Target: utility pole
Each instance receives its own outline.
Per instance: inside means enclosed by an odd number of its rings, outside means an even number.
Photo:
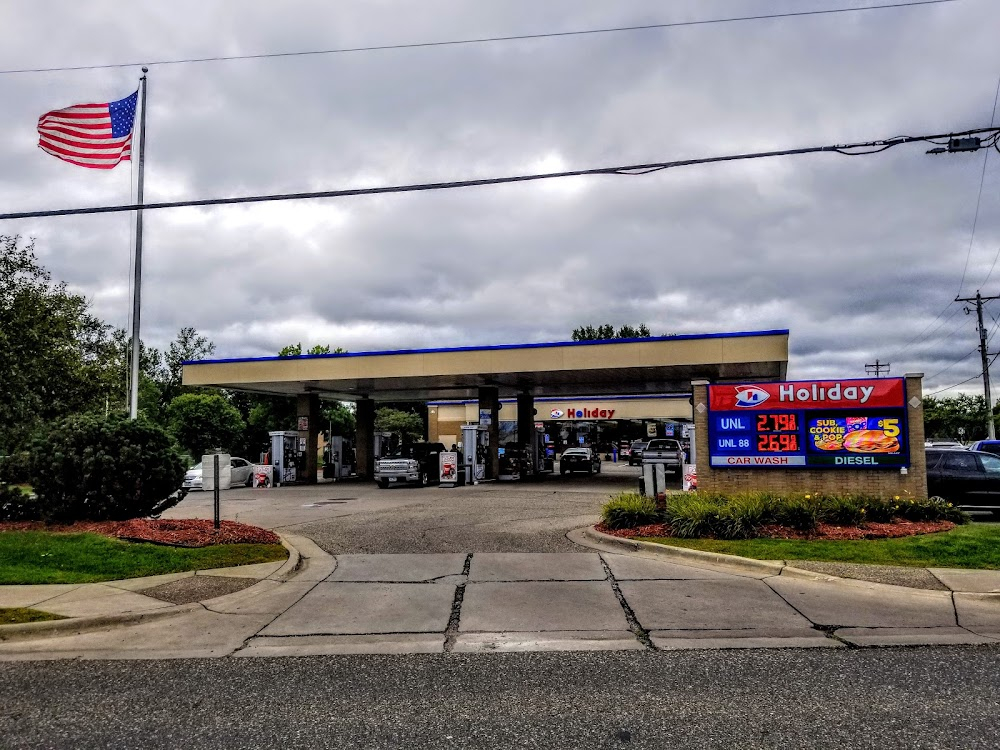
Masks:
[[[866,364],[865,367],[866,373],[870,375],[874,374],[876,378],[880,378],[883,372],[888,373],[890,369],[890,363],[881,363],[877,358],[875,364]]]
[[[975,302],[978,321],[978,327],[980,342],[980,350],[982,365],[982,371],[987,414],[987,423],[988,437],[991,441],[996,438],[994,423],[990,383],[987,344],[987,334],[983,319],[983,301],[1000,299],[1000,296],[983,297],[977,289],[976,297],[972,298],[963,298],[957,297],[955,301],[968,302]],[[973,311],[966,306],[965,310],[968,315]]]

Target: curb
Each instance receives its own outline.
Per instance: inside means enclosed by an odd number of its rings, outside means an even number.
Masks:
[[[289,551],[289,556],[284,565],[266,578],[260,580],[289,580],[295,576],[303,567],[303,559],[299,551],[284,535],[278,534],[281,544]]]
[[[130,612],[29,623],[0,625],[0,643],[50,636],[78,634],[116,625],[134,625],[191,613],[205,609],[202,602],[193,602],[186,604],[169,606],[147,612]],[[243,590],[248,593],[265,581],[277,581],[285,582],[294,578],[303,568],[304,559],[297,548],[283,535],[278,534],[281,544],[288,550],[289,556],[281,568],[265,578],[259,579],[252,585]],[[229,570],[237,569],[243,566],[232,566]],[[203,602],[210,602],[214,599],[207,599]],[[200,571],[192,571],[196,576]]]
[[[203,609],[199,602],[182,605],[174,605],[146,612],[103,615],[30,623],[0,625],[0,643],[26,639],[49,635],[77,634],[115,625],[136,624],[158,620]]]
[[[821,574],[790,566],[784,561],[775,561],[759,560],[724,554],[622,538],[609,535],[598,531],[590,525],[570,532],[566,535],[571,541],[580,544],[579,537],[601,544],[614,546],[633,551],[641,551],[690,563],[698,563],[737,568],[749,573],[786,576],[814,580],[842,580],[836,577]]]

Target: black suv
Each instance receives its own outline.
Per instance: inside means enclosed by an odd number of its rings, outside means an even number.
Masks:
[[[990,510],[996,515],[1000,515],[1000,457],[989,453],[964,450],[927,448],[926,452],[928,491],[929,496],[939,496],[956,505],[976,509]]]
[[[634,441],[631,446],[629,456],[629,466],[641,465],[642,463],[643,450],[648,446],[648,441]]]

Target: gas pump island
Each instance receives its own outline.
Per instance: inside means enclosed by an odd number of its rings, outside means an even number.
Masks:
[[[281,472],[280,481],[316,482],[319,476],[318,439],[320,399],[355,402],[357,471],[359,477],[374,477],[376,405],[380,402],[400,403],[439,400],[479,400],[479,423],[462,425],[463,469],[472,482],[500,477],[499,398],[517,399],[517,441],[527,452],[522,463],[538,466],[531,458],[535,451],[535,397],[636,396],[691,393],[692,380],[705,379],[716,382],[783,380],[787,369],[788,330],[763,331],[669,336],[599,341],[541,343],[196,361],[183,364],[183,384],[295,397],[301,429],[296,432],[272,432],[270,465]],[[433,435],[446,434],[436,424],[427,428]]]

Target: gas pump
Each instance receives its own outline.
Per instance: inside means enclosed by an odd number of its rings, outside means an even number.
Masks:
[[[296,469],[297,445],[299,435],[298,431],[276,431],[269,433],[271,441],[271,462],[274,467],[274,480],[275,486],[285,483],[294,483],[297,479]]]
[[[341,436],[331,436],[324,450],[324,459],[323,474],[324,478],[335,480],[351,476],[354,470],[352,453],[350,441],[346,440]]]
[[[530,444],[528,447],[528,459],[531,463],[535,475],[553,472],[554,469],[552,457],[548,455],[546,436],[543,429],[537,429],[532,434]]]
[[[379,432],[374,434],[373,450],[373,455],[376,460],[383,457],[390,455],[392,446],[392,432]]]
[[[485,467],[488,460],[489,435],[488,428],[475,424],[467,424],[462,426],[464,468],[465,472],[466,484],[476,484],[485,478]]]

